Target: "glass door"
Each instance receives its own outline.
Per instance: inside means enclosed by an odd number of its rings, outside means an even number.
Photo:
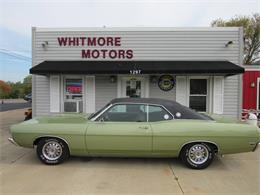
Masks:
[[[138,98],[143,97],[145,96],[144,91],[144,83],[145,79],[141,77],[125,77],[123,78],[122,79],[122,92],[121,96],[124,97],[132,97]]]
[[[82,91],[83,87],[82,89],[83,82],[81,78],[65,78],[64,85],[65,83],[64,100],[64,112],[82,112],[83,110]]]

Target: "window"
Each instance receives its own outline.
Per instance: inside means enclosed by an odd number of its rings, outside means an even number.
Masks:
[[[64,112],[81,112],[83,111],[82,92],[82,79],[67,79],[66,77],[65,81],[64,102]]]
[[[135,79],[137,78],[131,78],[133,79],[126,80],[126,92],[125,92],[127,97],[139,97],[140,99],[141,95],[141,80]]]
[[[149,115],[148,118],[150,122],[162,121],[167,120],[172,120],[173,118],[171,114],[170,116],[170,112],[169,114],[165,109],[160,106],[157,106],[149,105],[148,114]]]
[[[206,112],[207,110],[207,79],[190,79],[190,88],[189,103],[189,107],[197,111],[201,111]]]
[[[111,107],[110,109],[100,116],[98,120],[111,121],[131,122],[146,122],[147,120],[147,106],[143,104],[119,104]]]

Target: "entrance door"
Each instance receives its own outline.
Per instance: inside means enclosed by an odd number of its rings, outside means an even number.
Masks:
[[[122,84],[121,97],[135,97],[139,98],[141,97],[145,97],[145,78],[143,77],[123,77],[122,80]]]

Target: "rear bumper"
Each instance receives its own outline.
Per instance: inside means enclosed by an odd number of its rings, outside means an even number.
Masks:
[[[10,142],[15,145],[18,146],[20,146],[16,143],[18,142],[14,142],[16,141],[12,138],[8,138],[9,142]]]

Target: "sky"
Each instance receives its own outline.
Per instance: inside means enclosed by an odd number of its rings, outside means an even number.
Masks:
[[[0,80],[11,81],[20,81],[29,74],[29,69],[31,65],[31,26],[42,27],[141,27],[202,27],[209,26],[212,21],[218,18],[221,18],[226,20],[237,15],[250,15],[253,13],[260,12],[260,0],[0,0]]]

